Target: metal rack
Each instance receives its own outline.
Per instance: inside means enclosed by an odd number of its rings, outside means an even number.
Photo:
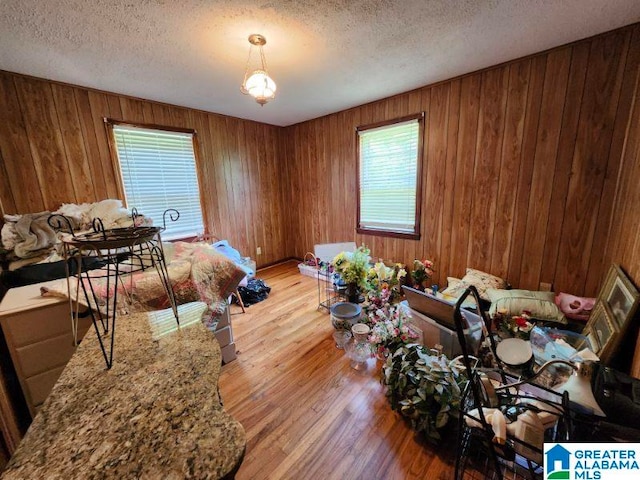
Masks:
[[[319,270],[317,272],[318,309],[324,309],[330,311],[331,306],[339,302],[346,301],[347,299],[347,286],[338,286],[333,280],[333,273],[331,273],[326,270]]]
[[[468,380],[463,392],[460,408],[455,475],[455,480],[508,479],[542,479],[544,474],[541,445],[534,445],[507,433],[505,444],[494,443],[494,433],[491,425],[487,420],[483,408],[488,407],[497,409],[507,417],[516,416],[527,409],[540,412],[547,412],[557,417],[555,424],[544,431],[544,442],[557,442],[568,441],[572,429],[568,393],[562,394],[542,386],[536,385],[513,375],[500,368],[500,362],[495,352],[495,343],[490,331],[491,323],[478,311],[484,322],[484,333],[490,340],[494,357],[498,362],[498,368],[489,370],[494,374],[494,383],[501,385],[494,388],[486,373],[474,363],[474,353],[469,350],[464,333],[465,325],[459,309],[467,296],[472,295],[479,306],[479,297],[474,287],[470,287],[457,302],[454,317]]]
[[[112,367],[118,300],[118,287],[120,286],[131,303],[132,274],[151,268],[155,268],[167,296],[177,323],[179,322],[176,300],[169,278],[160,233],[166,229],[166,218],[168,214],[171,221],[178,221],[179,211],[172,209],[166,210],[163,215],[163,227],[136,227],[137,212],[135,207],[132,211],[133,226],[125,228],[105,229],[101,219],[95,218],[92,224],[93,232],[75,236],[70,220],[65,216],[57,214],[50,216],[48,222],[55,230],[66,230],[71,236],[63,241],[63,248],[74,338],[77,343],[77,324],[81,290],[90,313],[107,369]],[[99,279],[105,279],[107,296],[104,304],[100,305],[94,282]],[[73,299],[71,284],[76,281],[76,295]],[[127,276],[130,281],[129,290],[125,283]],[[93,264],[92,268],[86,268],[88,264]]]

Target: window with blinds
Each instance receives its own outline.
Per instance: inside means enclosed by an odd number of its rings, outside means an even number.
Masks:
[[[193,133],[162,130],[110,123],[118,158],[126,201],[129,208],[136,207],[140,213],[153,219],[154,225],[161,226],[163,221],[163,212],[170,207],[178,210],[180,214],[178,221],[171,223],[167,217],[167,228],[162,237],[167,240],[191,237],[203,233],[203,220],[195,161]]]
[[[358,128],[358,150],[359,154],[358,165],[359,194],[358,201],[358,232],[419,238],[420,230],[419,226],[420,212],[419,198],[420,186],[420,165],[422,142],[422,115],[389,122],[385,124]]]

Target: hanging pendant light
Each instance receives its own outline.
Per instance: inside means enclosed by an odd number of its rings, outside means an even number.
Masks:
[[[253,96],[257,102],[262,106],[275,97],[276,85],[272,78],[268,74],[265,56],[264,55],[263,47],[266,43],[266,38],[258,34],[253,34],[248,37],[249,44],[251,44],[247,61],[244,78],[241,88],[241,93]],[[255,45],[259,50],[261,67],[251,72],[249,70],[252,52]]]

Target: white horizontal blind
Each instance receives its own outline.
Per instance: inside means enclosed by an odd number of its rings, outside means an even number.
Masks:
[[[193,134],[119,125],[113,125],[113,130],[128,208],[136,207],[140,213],[153,219],[155,226],[163,226],[163,212],[170,207],[179,211],[180,215],[178,222],[171,222],[167,215],[167,229],[163,234],[163,239],[168,240],[193,236],[203,233],[203,223],[193,143]]]
[[[416,225],[416,201],[419,135],[420,130],[418,119],[361,131],[359,132],[360,212],[359,227],[370,229],[404,233],[414,233]]]

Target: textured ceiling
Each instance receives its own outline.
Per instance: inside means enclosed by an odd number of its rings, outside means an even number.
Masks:
[[[231,0],[0,0],[0,69],[280,125],[289,125],[439,81],[626,25],[640,20],[640,0],[627,0],[271,0],[253,1]],[[270,74],[278,84],[277,98],[263,107],[239,92],[249,47],[247,36],[259,32],[267,37],[266,53]]]

